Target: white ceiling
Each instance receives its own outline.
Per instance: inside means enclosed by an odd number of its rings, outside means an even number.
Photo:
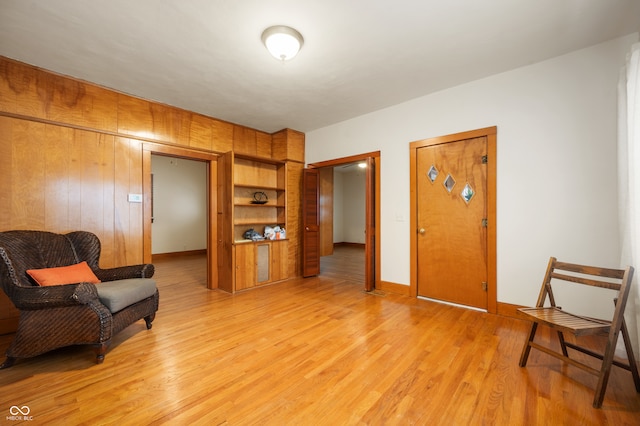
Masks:
[[[306,132],[447,88],[546,59],[640,30],[640,0],[235,0],[0,0],[0,55],[138,96],[269,132],[287,127]],[[292,26],[302,33],[306,41],[298,57],[284,64],[271,57],[261,43],[261,33],[267,27],[280,24]]]

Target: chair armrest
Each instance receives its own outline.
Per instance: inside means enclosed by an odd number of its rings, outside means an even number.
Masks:
[[[15,288],[12,300],[17,309],[24,310],[34,310],[58,307],[81,305],[87,305],[94,302],[100,303],[95,285],[90,283],[80,283],[76,284],[72,284],[52,286],[19,287]]]
[[[141,264],[139,265],[135,265],[104,269],[94,269],[94,272],[101,281],[111,281],[135,278],[151,278],[154,274],[155,270],[153,264]]]

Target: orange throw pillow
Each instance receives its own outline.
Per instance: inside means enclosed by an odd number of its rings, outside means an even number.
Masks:
[[[41,286],[47,286],[79,283],[83,282],[94,283],[99,283],[101,282],[96,276],[88,265],[86,261],[68,266],[51,268],[26,270],[26,272]]]

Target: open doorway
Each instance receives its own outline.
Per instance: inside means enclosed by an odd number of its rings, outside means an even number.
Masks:
[[[207,283],[206,265],[207,257],[208,190],[207,175],[207,162],[157,154],[152,154],[151,159],[152,185],[151,251],[153,264],[164,265],[171,262],[190,271],[190,276],[198,270],[199,276],[193,276],[194,280],[206,287]]]
[[[152,257],[187,255],[187,254],[201,254],[206,255],[207,243],[206,237],[207,227],[207,166],[206,162],[161,155],[153,154],[151,167],[152,173]]]
[[[341,271],[342,276],[351,277],[353,281],[362,282],[366,291],[370,291],[379,286],[380,280],[380,237],[375,225],[379,223],[380,201],[379,191],[380,159],[379,151],[311,164],[308,167],[319,171],[319,206],[320,274]]]
[[[218,285],[217,250],[217,222],[216,218],[217,206],[217,155],[183,148],[172,147],[151,143],[143,143],[143,164],[144,240],[143,249],[145,262],[150,263],[158,256],[183,254],[200,256],[199,261],[206,263],[206,275],[202,279],[208,289],[215,289]],[[159,185],[163,185],[164,199],[159,206],[153,195],[159,196]],[[195,227],[190,227],[188,222],[196,221],[201,222]],[[159,209],[173,210],[172,215]],[[163,173],[162,177],[154,175],[158,172]],[[179,227],[175,221],[183,222]],[[194,185],[198,188],[187,188]],[[166,204],[172,204],[170,208]]]
[[[320,234],[320,253],[321,275],[337,273],[341,278],[364,285],[366,230],[366,179],[365,162],[356,162],[324,169],[320,170],[320,219],[323,230]]]

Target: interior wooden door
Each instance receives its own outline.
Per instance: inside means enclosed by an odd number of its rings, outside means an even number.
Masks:
[[[487,242],[487,138],[483,136],[469,139],[427,146],[417,149],[415,176],[416,185],[417,245],[417,295],[479,308],[487,309],[487,283],[488,279]]]
[[[332,167],[319,168],[319,178],[320,184],[319,191],[319,201],[320,251],[320,257],[333,255],[334,249],[334,168]]]
[[[366,201],[365,211],[366,216],[365,221],[365,236],[366,240],[365,247],[365,291],[372,291],[375,287],[375,257],[376,248],[375,246],[376,240],[375,236],[376,232],[376,220],[375,207],[376,203],[375,196],[375,178],[376,174],[375,167],[375,159],[369,156],[366,161]]]
[[[302,199],[303,211],[302,215],[303,217],[302,254],[303,277],[317,276],[320,272],[320,245],[319,222],[319,173],[318,169],[303,169],[303,195]]]

